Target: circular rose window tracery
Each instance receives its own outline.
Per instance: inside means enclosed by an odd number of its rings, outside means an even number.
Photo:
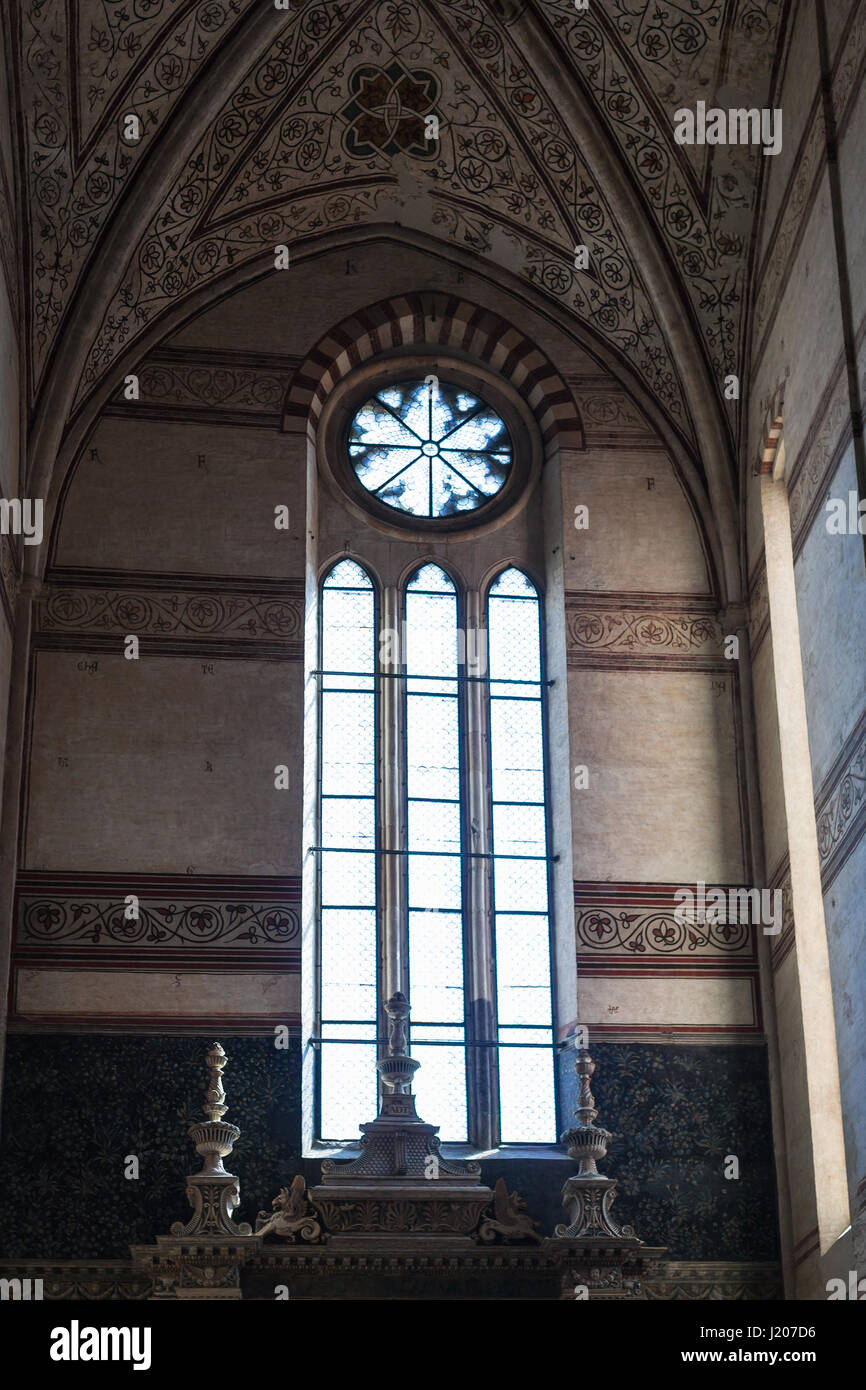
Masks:
[[[435,379],[413,379],[384,385],[354,412],[348,432],[348,452],[354,474],[363,489],[386,507],[422,519],[446,519],[474,511],[488,504],[507,484],[513,463],[513,446],[508,428],[498,413],[474,391],[453,382]]]

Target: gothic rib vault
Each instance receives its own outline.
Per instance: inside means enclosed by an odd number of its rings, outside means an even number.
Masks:
[[[45,492],[60,445],[74,441],[141,356],[227,285],[265,273],[280,242],[300,259],[319,246],[395,225],[524,284],[562,321],[631,371],[705,474],[724,549],[730,550],[735,527],[731,457],[736,421],[722,397],[722,379],[740,363],[760,151],[753,148],[680,147],[673,140],[673,110],[710,92],[753,103],[769,81],[781,26],[778,0],[714,0],[662,9],[646,0],[624,0],[578,13],[570,1],[344,0],[326,6],[308,0],[287,10],[236,0],[130,0],[43,0],[17,12],[14,61],[22,93],[18,146],[26,220],[24,311],[33,430],[30,485]],[[123,117],[132,111],[141,118],[141,140],[123,139]],[[735,562],[724,562],[729,594],[738,590]],[[589,247],[589,269],[575,268],[576,245]],[[424,138],[427,115],[439,120],[439,141]]]

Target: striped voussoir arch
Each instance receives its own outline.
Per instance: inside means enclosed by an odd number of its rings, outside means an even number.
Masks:
[[[391,298],[354,313],[323,336],[296,371],[289,386],[284,407],[284,428],[305,426],[313,439],[327,396],[350,371],[377,356],[406,346],[456,350],[478,361],[508,380],[531,408],[539,425],[547,457],[557,448],[584,449],[582,421],[569,386],[547,356],[523,334],[491,311],[452,295],[418,293]]]
[[[763,444],[757,469],[759,473],[771,473],[774,464],[778,442],[783,430],[783,413],[786,383],[783,381],[777,388],[765,414],[762,432]]]

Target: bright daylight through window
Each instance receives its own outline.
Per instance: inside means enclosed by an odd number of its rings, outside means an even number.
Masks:
[[[349,432],[348,449],[354,473],[363,487],[386,506],[419,518],[445,518],[479,509],[495,497],[506,483],[512,463],[512,446],[507,427],[498,414],[479,397],[459,386],[432,377],[386,385],[355,413]]]

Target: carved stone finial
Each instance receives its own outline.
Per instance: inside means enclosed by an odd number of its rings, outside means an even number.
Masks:
[[[606,1157],[609,1144],[613,1136],[607,1131],[595,1125],[598,1112],[591,1089],[591,1079],[596,1070],[596,1064],[586,1049],[579,1049],[574,1067],[579,1083],[578,1100],[574,1112],[578,1123],[563,1134],[562,1142],[568,1145],[569,1156],[577,1160],[579,1164],[578,1176],[598,1176],[597,1160]]]
[[[447,1159],[440,1153],[436,1126],[425,1123],[417,1114],[411,1080],[421,1064],[409,1055],[409,1002],[401,992],[397,992],[383,1005],[388,1020],[385,1053],[375,1064],[384,1087],[377,1119],[361,1125],[361,1155],[349,1164],[337,1164],[329,1159],[321,1163],[324,1184],[337,1186],[369,1177],[395,1179],[409,1184],[420,1178],[423,1191],[431,1194],[430,1175],[435,1172],[440,1185],[447,1179],[475,1186],[479,1184],[480,1164]]]
[[[401,992],[396,992],[384,1006],[388,1021],[388,1035],[386,1055],[377,1064],[377,1069],[390,1094],[386,1095],[384,1110],[389,1110],[388,1102],[396,1096],[412,1097],[412,1079],[420,1064],[408,1054],[408,1029],[409,1007],[407,999]],[[392,1113],[414,1113],[414,1097],[409,1108],[399,1106]]]
[[[409,1003],[399,991],[386,1002],[387,1032],[383,1055],[375,1064],[384,1085],[377,1119],[361,1124],[360,1155],[349,1163],[326,1159],[321,1164],[322,1182],[308,1191],[300,1174],[272,1200],[272,1212],[260,1211],[256,1231],[258,1238],[276,1237],[294,1242],[328,1243],[331,1252],[359,1248],[359,1240],[377,1249],[415,1240],[428,1241],[432,1250],[445,1241],[451,1247],[517,1242],[541,1244],[536,1222],[526,1213],[524,1200],[500,1179],[493,1191],[480,1183],[480,1164],[444,1157],[435,1127],[418,1117],[411,1083],[420,1064],[409,1055]]]
[[[385,1005],[385,1011],[389,1020],[388,1054],[392,1056],[403,1056],[408,1054],[408,1026],[409,1008],[408,1001],[403,993],[398,990]]]
[[[555,1235],[561,1238],[577,1239],[589,1237],[604,1237],[617,1240],[638,1240],[631,1226],[620,1227],[612,1218],[611,1209],[617,1194],[618,1182],[599,1173],[597,1163],[606,1156],[613,1135],[595,1123],[598,1113],[591,1087],[591,1080],[596,1070],[596,1064],[586,1049],[578,1049],[574,1070],[579,1080],[578,1102],[574,1112],[577,1123],[562,1135],[561,1142],[567,1146],[569,1155],[578,1162],[578,1173],[566,1181],[563,1190],[563,1205],[570,1218],[569,1224],[556,1226]]]
[[[204,1109],[209,1120],[215,1122],[222,1118],[228,1107],[225,1103],[225,1091],[223,1085],[222,1076],[227,1060],[224,1050],[219,1042],[214,1042],[206,1054],[206,1062],[209,1072],[209,1082],[206,1092],[206,1103]]]
[[[201,1171],[187,1178],[186,1195],[194,1211],[190,1221],[174,1223],[170,1232],[175,1236],[206,1235],[226,1235],[234,1237],[251,1234],[250,1224],[233,1225],[233,1214],[240,1201],[238,1178],[225,1170],[222,1160],[231,1153],[240,1131],[236,1126],[221,1119],[227,1108],[222,1080],[227,1057],[220,1043],[214,1042],[205,1055],[209,1078],[204,1109],[208,1119],[190,1126],[188,1133],[203,1161]]]

